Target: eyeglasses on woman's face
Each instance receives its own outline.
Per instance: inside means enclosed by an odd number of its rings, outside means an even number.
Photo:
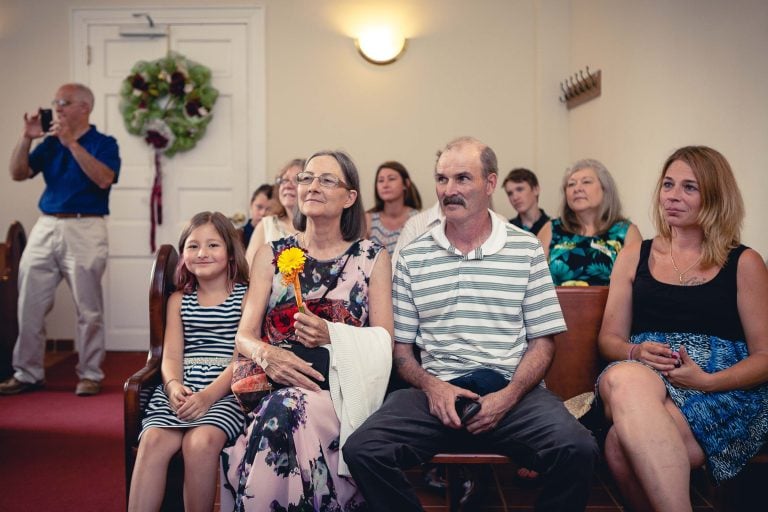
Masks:
[[[278,187],[284,184],[287,184],[295,182],[289,178],[281,177],[277,177],[274,182]]]
[[[342,187],[350,191],[350,187],[337,176],[331,173],[324,173],[317,176],[310,172],[303,171],[296,176],[295,182],[299,185],[310,185],[317,178],[322,187],[330,188]]]

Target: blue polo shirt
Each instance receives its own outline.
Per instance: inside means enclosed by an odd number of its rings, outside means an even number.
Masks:
[[[42,172],[46,187],[39,201],[39,208],[44,214],[73,213],[104,215],[109,215],[108,199],[111,188],[102,189],[85,174],[69,150],[61,144],[57,137],[47,136],[29,155],[29,164],[32,170],[32,177]],[[114,183],[117,182],[121,163],[117,141],[113,137],[102,134],[96,130],[95,126],[91,125],[89,130],[78,139],[78,143],[89,153],[115,173]]]

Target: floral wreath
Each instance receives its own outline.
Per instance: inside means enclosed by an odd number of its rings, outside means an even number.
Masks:
[[[212,109],[218,97],[218,91],[211,86],[211,69],[170,51],[166,57],[149,62],[140,60],[131,68],[131,74],[123,80],[120,93],[121,98],[120,109],[127,131],[132,134],[141,136],[155,151],[155,174],[150,201],[150,215],[151,219],[150,246],[152,253],[156,248],[155,237],[156,225],[162,224],[162,187],[161,154],[171,158],[178,152],[191,150],[203,136],[212,118]]]
[[[177,152],[191,150],[205,133],[206,128],[212,118],[212,110],[219,93],[211,84],[211,71],[207,67],[189,60],[179,54],[171,52],[166,57],[149,62],[140,60],[132,67],[130,75],[123,80],[120,94],[122,99],[120,108],[127,131],[134,135],[143,136],[146,142],[156,151],[171,157]]]

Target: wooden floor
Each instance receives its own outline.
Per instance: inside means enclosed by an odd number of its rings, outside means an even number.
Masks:
[[[506,503],[506,510],[518,512],[534,510],[534,503],[540,489],[532,484],[518,485],[515,480],[514,467],[499,465],[492,468],[495,473],[488,481],[484,502],[472,507],[471,511],[484,512],[499,512],[505,510],[502,498]],[[622,512],[626,509],[622,506],[619,494],[605,468],[599,468],[596,474],[586,511],[591,512]],[[448,508],[445,495],[426,486],[423,482],[420,470],[410,470],[408,474],[426,511],[431,512],[448,512]],[[715,512],[712,505],[703,495],[707,493],[699,490],[705,487],[702,483],[696,483],[692,491],[693,512]]]
[[[520,486],[515,484],[511,467],[498,466],[494,471],[500,485],[490,481],[483,495],[487,497],[475,506],[463,509],[463,512],[500,512],[506,510],[512,512],[534,511],[534,503],[540,489],[532,485]],[[599,469],[585,512],[623,512],[627,509],[622,506],[618,492],[608,476]],[[421,469],[408,470],[407,474],[426,512],[449,512],[445,494],[430,488],[423,482]],[[695,485],[691,492],[694,512],[715,512],[713,506]],[[215,512],[220,512],[218,493]],[[502,501],[502,495],[506,506]]]

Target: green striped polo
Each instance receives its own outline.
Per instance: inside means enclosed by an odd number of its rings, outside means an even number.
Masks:
[[[492,368],[511,378],[530,340],[563,332],[566,327],[544,254],[537,238],[491,215],[493,232],[480,247],[465,255],[452,246],[445,235],[445,220],[422,235],[402,250],[398,258],[393,285],[393,298],[395,322],[395,342],[414,344],[420,349],[423,368],[442,380],[449,380],[480,368]]]

